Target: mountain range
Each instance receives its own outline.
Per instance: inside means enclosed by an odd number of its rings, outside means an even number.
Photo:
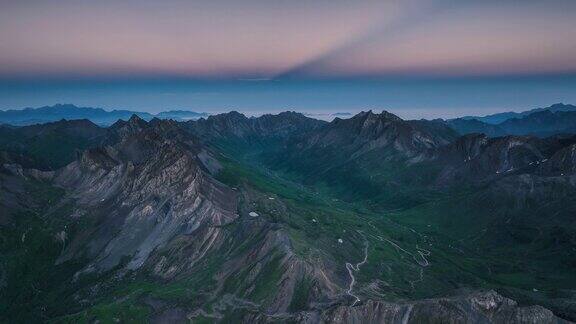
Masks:
[[[36,108],[27,108],[20,110],[8,110],[0,111],[0,124],[7,124],[20,126],[37,124],[57,121],[63,119],[69,120],[80,119],[87,119],[99,125],[108,126],[120,119],[124,120],[128,120],[132,115],[136,115],[145,120],[151,120],[152,118],[171,119],[182,121],[183,120],[196,119],[207,116],[207,113],[199,113],[191,111],[177,110],[165,111],[154,115],[146,112],[137,112],[126,110],[117,110],[107,111],[101,108],[79,107],[69,104],[57,104],[52,106],[47,106]]]
[[[532,135],[540,137],[545,137],[560,134],[571,134],[576,132],[576,106],[558,103],[545,108],[537,108],[522,112],[510,112],[490,115],[481,117],[475,116],[469,116],[441,121],[461,135],[476,133],[483,133],[492,137],[508,135]],[[106,111],[100,108],[79,107],[69,104],[58,104],[58,105],[35,108],[28,108],[21,110],[12,110],[0,111],[0,124],[22,126],[54,122],[64,119],[68,120],[87,119],[100,126],[109,126],[118,120],[128,120],[132,115],[136,115],[145,120],[149,121],[154,118],[182,121],[195,120],[206,117],[210,114],[181,110],[166,111],[155,114],[125,110],[118,110]],[[349,113],[336,113],[319,115],[307,114],[308,117],[319,119],[330,117],[329,119],[342,117],[349,118],[353,115]]]
[[[293,112],[249,118],[236,111],[183,122],[133,115],[104,128],[89,120],[65,120],[29,126],[0,126],[0,322],[132,322],[177,323],[185,322],[256,323],[285,322],[310,323],[566,323],[576,320],[576,221],[576,136],[564,133],[566,124],[549,122],[563,112],[541,111],[506,121],[509,130],[528,128],[526,118],[551,125],[539,135],[462,133],[444,120],[404,120],[389,112],[364,111],[348,119],[321,121]]]
[[[473,133],[482,133],[492,136],[515,135],[532,135],[540,137],[545,137],[560,134],[570,134],[576,132],[576,106],[563,104],[555,104],[546,108],[539,108],[519,113],[513,112],[503,113],[479,117],[464,117],[446,121],[449,126],[463,135]]]
[[[499,113],[483,116],[466,116],[461,119],[471,120],[472,119],[480,121],[489,124],[499,124],[507,120],[515,118],[519,119],[534,113],[545,111],[556,112],[567,112],[576,111],[576,106],[568,104],[557,103],[548,107],[536,108],[520,112],[509,112]]]

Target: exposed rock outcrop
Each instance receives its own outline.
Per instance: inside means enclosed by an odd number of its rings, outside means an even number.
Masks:
[[[307,324],[320,323],[396,323],[400,324],[413,323],[531,323],[545,323],[552,324],[568,322],[555,316],[551,311],[539,306],[520,306],[514,301],[504,297],[493,291],[466,294],[454,297],[431,299],[402,303],[394,303],[370,300],[355,306],[336,306],[323,311],[311,312],[303,312],[283,319]],[[279,317],[259,315],[247,315],[247,322],[269,323],[277,321]]]
[[[56,175],[56,183],[70,190],[77,203],[83,217],[95,218],[100,225],[91,232],[80,236],[88,245],[92,261],[86,271],[101,271],[113,268],[128,258],[126,268],[132,270],[140,268],[154,251],[167,245],[171,240],[182,236],[197,240],[208,240],[219,233],[217,227],[228,223],[237,218],[235,196],[232,190],[212,179],[201,166],[196,153],[200,149],[174,140],[164,135],[165,130],[159,129],[160,125],[152,126],[137,117],[132,117],[129,121],[117,124],[113,130],[117,136],[115,144],[85,151],[80,158],[63,169]],[[68,259],[81,252],[73,249],[83,245],[79,243],[71,245],[60,261]],[[197,250],[210,249],[210,245],[198,245]],[[209,237],[195,237],[199,232]],[[203,233],[208,228],[213,229]]]

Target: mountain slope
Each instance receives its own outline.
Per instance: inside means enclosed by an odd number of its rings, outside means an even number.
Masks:
[[[456,138],[456,134],[447,128],[433,122],[421,121],[405,121],[394,115],[385,111],[378,115],[370,111],[362,112],[347,120],[336,119],[331,123],[312,136],[300,145],[304,151],[319,147],[339,147],[351,156],[359,156],[370,151],[382,149],[391,148],[407,156],[413,156],[429,148],[446,144]]]
[[[95,215],[89,217],[104,217],[100,222],[104,225],[94,231],[107,238],[110,232],[118,235],[109,237],[105,246],[91,246],[95,261],[87,267],[91,271],[106,270],[117,266],[124,256],[133,256],[126,268],[137,269],[147,260],[149,253],[156,248],[165,244],[175,236],[191,233],[197,228],[207,224],[218,227],[235,219],[235,205],[228,202],[234,200],[232,191],[213,182],[202,171],[200,161],[193,155],[199,152],[198,147],[179,147],[180,143],[174,144],[151,128],[132,127],[140,120],[134,117],[120,130],[124,131],[121,140],[115,145],[86,151],[79,160],[67,166],[56,176],[56,182],[66,188],[71,188],[80,205],[75,212],[84,214],[98,206],[106,206],[107,210],[126,210],[124,216],[107,213],[101,216]],[[139,235],[129,238],[129,232],[138,231]],[[124,224],[118,228],[118,221]]]
[[[460,134],[464,135],[476,133],[482,133],[492,137],[504,136],[508,133],[497,124],[490,124],[480,121],[476,119],[470,119],[459,118],[446,121],[449,126]]]
[[[509,134],[529,134],[544,137],[556,134],[569,133],[576,133],[576,111],[563,111],[553,112],[545,109],[544,111],[532,113],[520,119],[514,118],[497,125],[505,130]]]
[[[294,112],[285,112],[275,115],[265,115],[249,118],[244,115],[234,111],[224,114],[215,115],[186,123],[187,128],[191,133],[209,143],[224,142],[242,144],[263,144],[270,142],[281,140],[285,140],[294,135],[299,135],[323,126],[326,122],[306,117],[302,114]]]
[[[21,154],[25,154],[30,158],[35,161],[35,168],[46,170],[59,168],[71,162],[76,156],[77,152],[96,145],[105,137],[106,130],[87,120],[80,120],[68,121],[62,120],[57,122],[21,127],[16,127],[0,126],[0,150]]]
[[[425,121],[405,121],[396,116],[385,111],[378,115],[370,111],[360,113],[349,119],[343,120],[337,118],[332,122],[310,134],[306,138],[291,142],[291,149],[295,155],[293,160],[306,159],[309,154],[311,158],[310,172],[325,172],[331,168],[349,161],[360,160],[367,156],[375,156],[384,160],[402,160],[414,158],[429,149],[447,144],[457,137],[456,133],[440,123]],[[286,164],[298,162],[289,160]]]
[[[541,163],[551,156],[555,150],[559,149],[565,144],[555,139],[543,140],[538,138],[526,136],[510,136],[494,138],[489,138],[483,134],[470,134],[462,137],[450,144],[435,151],[433,160],[442,170],[438,176],[437,183],[443,183],[451,185],[455,183],[466,182],[490,181],[512,172],[520,170],[529,171],[532,167]]]
[[[574,284],[568,260],[573,259],[574,230],[571,217],[576,211],[572,197],[576,188],[573,176],[572,155],[573,138],[553,137],[544,139],[528,136],[511,136],[492,138],[478,134],[465,136],[451,141],[441,135],[449,132],[428,133],[432,128],[422,129],[417,125],[386,114],[373,116],[363,113],[347,122],[337,121],[313,131],[304,139],[295,139],[280,154],[276,151],[272,160],[264,153],[256,161],[281,170],[283,175],[311,186],[320,194],[327,192],[356,205],[369,206],[380,213],[391,214],[395,221],[427,237],[436,237],[429,244],[457,252],[459,256],[454,259],[450,257],[451,263],[467,254],[478,263],[468,270],[489,281],[494,280],[500,285],[513,282],[512,287],[502,289],[526,302],[533,303],[537,301],[573,319],[575,314],[564,305],[574,296],[570,290],[561,290]],[[542,286],[540,280],[546,277],[555,279],[558,283]],[[533,289],[558,296],[546,298],[543,293],[530,293]]]
[[[394,115],[387,112],[376,114],[370,111],[361,113],[349,119],[336,119],[327,125],[312,132],[304,138],[292,140],[281,153],[273,153],[263,158],[266,164],[275,169],[292,174],[305,183],[310,184],[324,184],[338,193],[343,198],[350,200],[376,199],[388,202],[390,207],[416,203],[421,195],[412,190],[420,191],[416,186],[405,182],[401,184],[398,180],[411,172],[410,164],[424,157],[427,151],[447,144],[457,138],[456,132],[443,124],[435,121],[405,121]],[[412,178],[413,182],[419,182],[424,174],[416,172]]]
[[[117,123],[111,130],[105,146],[87,150],[78,159],[54,174],[54,182],[69,193],[42,218],[50,217],[61,206],[69,206],[69,215],[63,215],[62,222],[55,231],[63,250],[55,261],[55,268],[67,267],[76,270],[75,275],[66,279],[65,287],[76,287],[75,299],[96,301],[109,295],[105,290],[94,295],[93,290],[103,286],[125,286],[114,278],[122,278],[134,284],[154,284],[157,290],[163,290],[160,281],[174,282],[188,289],[210,291],[210,295],[202,297],[205,303],[212,301],[224,302],[233,294],[232,310],[245,298],[260,304],[270,312],[284,312],[295,305],[292,297],[299,282],[310,279],[310,288],[317,289],[316,298],[339,295],[326,282],[326,275],[294,255],[286,230],[267,220],[269,211],[261,210],[262,221],[249,215],[256,201],[268,201],[268,197],[246,187],[237,192],[213,179],[200,156],[200,151],[210,155],[173,123],[161,121],[148,124],[134,115],[128,122]],[[47,311],[53,316],[62,311],[52,304]],[[278,291],[270,290],[270,280],[278,281]],[[193,275],[207,266],[214,270]],[[75,302],[69,301],[71,306],[80,307]],[[188,141],[180,141],[184,136]]]

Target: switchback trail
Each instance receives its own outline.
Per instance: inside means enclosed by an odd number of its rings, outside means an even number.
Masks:
[[[352,305],[353,307],[357,302],[361,301],[360,300],[357,296],[353,294],[353,290],[355,282],[356,282],[355,277],[353,273],[353,271],[358,271],[360,270],[360,266],[367,262],[368,252],[368,241],[365,242],[364,255],[364,259],[360,262],[355,265],[352,264],[348,262],[347,261],[345,265],[351,279],[348,290],[347,289],[347,294],[355,298],[355,300]]]

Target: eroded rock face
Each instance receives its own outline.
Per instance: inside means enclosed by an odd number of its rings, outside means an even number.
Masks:
[[[316,132],[308,139],[299,144],[299,148],[304,151],[309,150],[321,150],[327,148],[337,148],[346,152],[350,157],[355,158],[376,150],[391,150],[403,157],[413,157],[421,153],[425,150],[447,144],[456,138],[456,133],[446,126],[436,124],[432,122],[416,121],[406,121],[384,110],[379,114],[368,111],[362,112],[347,120],[336,119],[325,127]]]
[[[226,225],[237,217],[235,192],[212,179],[200,165],[197,155],[197,148],[164,136],[163,124],[152,126],[141,120],[134,118],[115,129],[119,140],[115,144],[85,151],[79,159],[66,167],[57,174],[55,182],[70,190],[74,199],[76,199],[84,217],[96,218],[100,225],[78,238],[86,241],[91,262],[85,271],[106,271],[126,261],[126,269],[134,270],[143,266],[155,249],[161,248],[177,237],[189,237],[202,242],[217,234],[218,230],[213,230],[209,233],[202,233],[203,228]],[[77,252],[71,247],[60,261],[73,257]],[[210,244],[204,244],[197,249],[210,249]],[[199,232],[209,237],[195,237]]]
[[[356,324],[373,323],[396,323],[400,324],[411,323],[542,323],[570,323],[555,316],[551,311],[539,306],[519,307],[515,301],[505,298],[493,291],[487,291],[446,298],[441,298],[402,303],[393,303],[370,300],[355,306],[336,306],[323,311],[309,312],[304,312],[291,316],[287,316],[281,319],[301,323],[352,323]],[[248,315],[245,322],[251,322],[268,323],[278,321],[281,317],[276,316]]]
[[[212,292],[217,297],[217,309],[225,310],[232,304],[240,301],[269,313],[287,312],[298,284],[307,278],[313,278],[315,294],[311,297],[312,301],[339,299],[344,292],[327,277],[334,277],[329,271],[318,268],[296,256],[292,251],[292,243],[284,229],[262,217],[252,217],[238,206],[238,195],[246,195],[241,199],[253,201],[252,195],[262,195],[261,199],[272,202],[268,196],[231,189],[213,179],[209,172],[217,172],[217,162],[206,149],[197,146],[197,142],[170,126],[169,122],[145,122],[134,117],[129,122],[119,122],[111,130],[112,134],[106,140],[107,145],[85,151],[77,160],[56,173],[53,181],[67,190],[75,208],[72,216],[86,218],[94,224],[75,236],[59,259],[59,263],[75,258],[86,257],[90,261],[75,277],[90,273],[100,274],[110,270],[124,272],[139,271],[167,281],[182,279],[198,271],[203,271],[207,257],[219,264],[209,274],[217,280]],[[278,274],[277,282],[269,283],[262,281],[270,271]],[[277,285],[276,290],[265,294],[258,292],[262,285]],[[230,284],[240,274],[243,278],[235,285]],[[164,309],[175,317],[183,313]],[[256,294],[260,296],[253,302],[246,302]],[[273,201],[282,210],[281,202]]]
[[[200,119],[196,121],[190,121],[186,123],[188,130],[195,135],[208,142],[220,139],[238,141],[252,144],[271,140],[285,140],[295,135],[300,135],[305,132],[320,128],[326,124],[325,122],[307,117],[300,113],[292,112],[285,112],[275,115],[263,115],[257,118],[249,118],[238,112],[232,111],[232,112],[210,116],[206,119]]]
[[[432,299],[403,304],[397,304],[374,301],[370,301],[357,307],[339,307],[323,314],[323,320],[328,322],[365,323],[563,323],[564,321],[554,316],[552,312],[539,306],[520,307],[512,300],[503,297],[493,291],[482,293],[475,293],[470,295],[448,298]]]
[[[546,145],[542,140],[532,137],[510,136],[491,139],[482,134],[472,134],[461,137],[453,143],[437,150],[434,154],[433,160],[443,167],[436,182],[445,185],[457,182],[475,182],[492,180],[523,168],[539,164],[547,159]]]
[[[544,163],[540,165],[538,170],[538,174],[542,175],[553,176],[561,176],[574,175],[576,172],[576,144],[572,144],[558,151],[553,155]]]

